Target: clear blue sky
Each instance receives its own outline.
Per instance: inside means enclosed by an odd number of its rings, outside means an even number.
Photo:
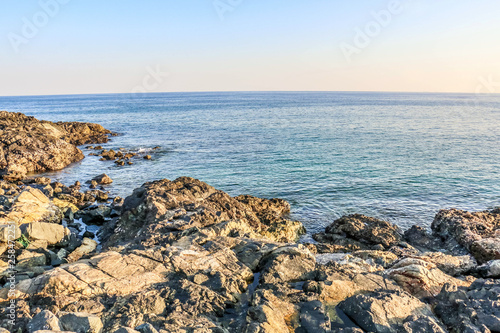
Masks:
[[[266,1],[234,0],[149,0],[142,1],[120,0],[61,0],[57,11],[50,17],[42,3],[53,3],[58,0],[2,0],[0,15],[0,95],[14,95],[127,92],[139,91],[228,91],[298,90],[361,91],[419,91],[500,92],[500,86],[490,85],[484,88],[483,78],[500,83],[500,0],[414,0],[400,1],[401,8],[380,24],[376,22],[372,12],[388,11],[393,1],[365,0],[270,0]],[[364,43],[356,43],[357,28],[365,32],[370,26],[375,29]],[[214,3],[226,6],[221,18]],[[169,74],[150,77],[151,70]],[[34,34],[25,26],[35,24],[37,30]]]

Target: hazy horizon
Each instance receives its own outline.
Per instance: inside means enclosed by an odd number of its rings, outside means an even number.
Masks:
[[[153,0],[139,3],[130,0],[101,2],[94,0],[82,2],[67,0],[14,1],[6,0],[0,17],[0,75],[0,96],[22,96],[151,92],[247,92],[284,91],[467,93],[485,94],[500,93],[500,47],[497,42],[500,36],[500,22],[496,17],[500,3],[488,0],[479,3],[465,0],[454,1],[406,0],[373,1],[363,0],[356,3],[322,0],[311,3],[295,0],[258,3],[241,0],[197,0],[186,3]]]

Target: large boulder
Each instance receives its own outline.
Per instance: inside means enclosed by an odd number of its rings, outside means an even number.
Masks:
[[[402,239],[401,232],[398,227],[386,221],[358,214],[354,214],[352,215],[344,216],[336,220],[326,228],[324,233],[313,235],[317,241],[327,241],[336,242],[340,235],[343,239],[347,238],[355,241],[361,243],[360,248],[365,244],[370,246],[379,245],[387,249],[399,243]]]
[[[444,286],[441,292],[437,298],[438,303],[435,309],[436,313],[449,328],[453,332],[459,333],[478,332],[500,332],[500,308],[499,304],[500,286],[500,280],[486,280],[478,279],[468,287],[462,287],[448,284]]]
[[[141,188],[134,190],[133,194],[125,199],[122,209],[122,215],[106,246],[111,246],[132,240],[140,241],[147,238],[149,247],[152,243],[161,243],[168,233],[185,231],[192,228],[205,228],[230,220],[237,220],[250,227],[255,232],[270,239],[282,242],[289,242],[294,241],[305,231],[301,223],[285,219],[282,215],[289,211],[289,204],[282,200],[252,199],[248,196],[234,198],[198,180],[187,177],[182,177],[172,181],[167,179],[144,184]]]
[[[413,330],[408,330],[408,326],[414,326],[416,321],[427,322],[426,327],[433,327],[433,330],[427,330],[424,332],[432,332],[441,333],[445,332],[441,326],[439,321],[432,312],[429,306],[407,293],[397,291],[393,292],[381,291],[377,291],[373,293],[351,296],[337,306],[360,327],[366,331],[371,332],[383,333],[414,332]]]
[[[11,113],[4,111],[0,111],[0,174],[7,180],[18,180],[24,178],[28,172],[40,172],[52,170],[59,170],[71,164],[84,158],[83,153],[74,145],[93,142],[106,142],[109,131],[96,124],[74,123],[55,123],[38,120],[20,113]]]
[[[473,213],[455,209],[448,210],[440,210],[432,223],[433,234],[441,238],[445,243],[445,248],[457,251],[464,249],[470,252],[480,264],[491,260],[500,259],[500,210],[477,212]]]
[[[55,205],[51,202],[49,198],[42,193],[39,189],[28,187],[20,193],[15,200],[10,210],[5,217],[0,217],[0,224],[8,224],[14,222],[18,225],[41,222],[56,223],[60,223],[63,217],[62,211]]]

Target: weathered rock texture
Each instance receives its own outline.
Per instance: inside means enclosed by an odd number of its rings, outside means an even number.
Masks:
[[[20,113],[11,113],[4,111],[0,111],[0,175],[7,180],[16,180],[24,178],[27,173],[61,169],[84,158],[83,153],[75,146],[86,143],[106,142],[111,132],[105,129],[100,125],[84,123],[54,123],[47,121],[40,121],[32,117],[26,116]]]

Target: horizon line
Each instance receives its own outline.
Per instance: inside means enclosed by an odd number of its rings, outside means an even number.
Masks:
[[[170,91],[138,93],[124,92],[94,93],[83,93],[53,94],[18,95],[0,95],[0,98],[7,97],[35,97],[68,96],[84,96],[107,95],[134,95],[143,96],[158,94],[201,93],[322,93],[385,93],[418,94],[452,94],[475,95],[483,96],[500,95],[500,93],[486,93],[468,92],[446,91],[441,92],[437,91],[388,91],[366,90],[358,90],[360,91],[352,90],[233,90],[235,91],[227,90],[216,91],[203,90],[198,91]]]

